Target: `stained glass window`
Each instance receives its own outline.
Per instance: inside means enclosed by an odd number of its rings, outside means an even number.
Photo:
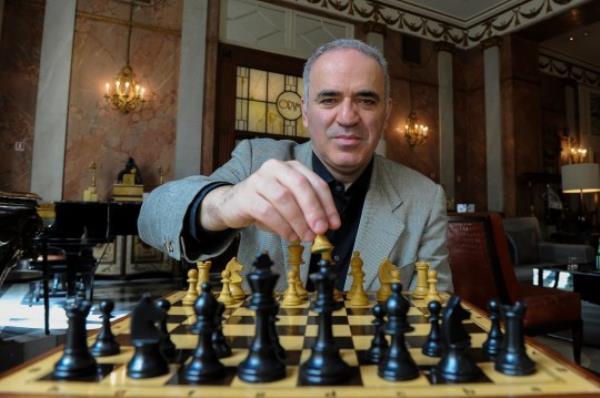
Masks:
[[[303,80],[299,77],[271,72],[245,67],[237,66],[236,96],[236,111],[235,130],[283,136],[309,137],[303,126],[301,115],[301,100],[303,92]]]

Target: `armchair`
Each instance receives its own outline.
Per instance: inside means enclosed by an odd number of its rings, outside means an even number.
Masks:
[[[519,282],[532,282],[533,278],[533,268],[540,265],[567,264],[570,257],[574,257],[578,263],[588,263],[594,261],[594,251],[592,247],[588,245],[578,244],[564,244],[548,242],[543,241],[538,220],[534,217],[518,217],[514,218],[507,218],[502,221],[509,245],[511,258],[515,266],[515,272]]]

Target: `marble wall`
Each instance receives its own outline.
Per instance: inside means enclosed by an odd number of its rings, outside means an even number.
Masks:
[[[44,12],[44,0],[5,0],[4,5],[2,30],[0,44],[0,190],[9,191],[29,191],[30,187],[33,137],[36,103]],[[19,151],[15,150],[17,143],[23,143]]]
[[[437,70],[437,54],[434,43],[426,40],[421,40],[421,63],[417,65],[402,61],[402,36],[398,32],[388,31],[385,41],[385,55],[388,61],[391,80],[391,94],[393,106],[385,136],[387,143],[387,157],[417,170],[439,183],[439,141],[437,128],[438,124],[438,93]],[[410,148],[402,133],[407,117],[411,109],[415,111],[420,121],[430,127],[430,137],[423,145]]]
[[[94,160],[97,165],[97,180],[99,199],[106,199],[112,185],[128,158],[133,157],[140,168],[147,191],[158,184],[158,168],[163,167],[167,181],[172,174],[171,167],[173,162],[176,118],[176,93],[178,81],[182,0],[168,0],[151,7],[134,7],[131,41],[130,62],[139,82],[146,88],[146,94],[149,99],[141,112],[124,114],[105,105],[103,95],[105,82],[110,82],[126,62],[127,22],[129,15],[129,5],[116,1],[94,0],[78,0],[73,53],[65,161],[64,200],[78,200],[89,183],[89,165]]]
[[[474,203],[478,212],[487,210],[486,148],[483,61],[483,53],[481,48],[475,48],[468,51],[457,50],[454,54],[453,61],[454,86],[455,90],[454,108],[455,134],[455,181],[456,203]]]

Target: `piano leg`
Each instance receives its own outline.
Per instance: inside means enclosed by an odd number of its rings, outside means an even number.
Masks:
[[[48,249],[47,240],[43,237],[43,265],[42,269],[43,275],[43,283],[44,317],[44,326],[45,334],[48,335],[50,334],[49,327],[49,290],[48,281],[49,277],[48,272]]]

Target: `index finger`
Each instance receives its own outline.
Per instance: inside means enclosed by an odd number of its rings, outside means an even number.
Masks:
[[[341,222],[339,214],[335,205],[331,191],[327,183],[315,173],[297,161],[288,162],[289,166],[303,175],[309,182],[314,189],[314,191],[326,215],[327,220],[316,220],[312,226],[314,233],[320,234],[324,233],[329,229],[337,229],[341,226]],[[322,221],[326,225],[320,225]]]

